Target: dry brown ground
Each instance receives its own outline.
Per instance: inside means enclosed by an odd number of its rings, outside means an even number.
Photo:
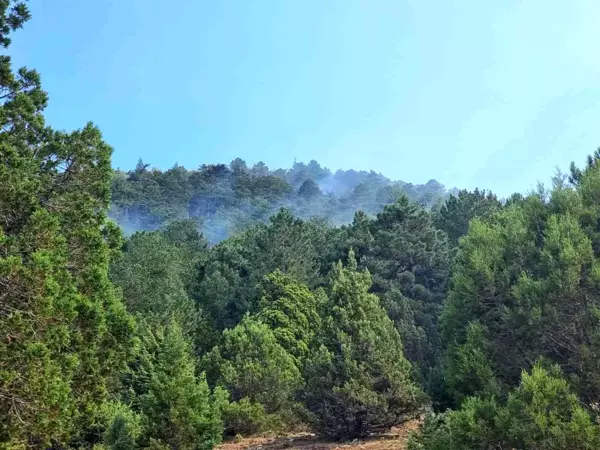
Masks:
[[[417,429],[419,425],[419,421],[415,420],[406,423],[399,427],[393,428],[389,433],[373,438],[344,443],[326,441],[308,433],[284,436],[272,437],[255,437],[245,438],[237,442],[227,442],[217,447],[217,450],[278,450],[282,449],[299,450],[339,450],[343,449],[384,450],[401,450],[405,449],[409,433]]]

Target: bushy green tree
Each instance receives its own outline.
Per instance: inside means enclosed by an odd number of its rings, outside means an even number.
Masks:
[[[73,133],[57,132],[45,126],[43,113],[48,97],[42,90],[39,75],[34,71],[23,68],[13,73],[9,56],[1,56],[0,61],[0,186],[0,372],[0,445],[12,448],[39,446],[92,443],[100,438],[93,430],[102,406],[118,387],[118,380],[128,355],[134,326],[108,279],[108,266],[120,240],[117,228],[106,221],[112,170],[110,166],[111,148],[103,141],[99,130],[90,124]],[[9,32],[20,27],[30,17],[24,2],[0,1],[0,43],[5,47],[10,43]]]
[[[131,410],[128,406],[122,403],[110,403],[105,406],[104,411],[105,421],[107,424],[103,440],[104,445],[111,450],[136,450],[138,447],[137,441],[141,433],[141,420],[140,415]]]
[[[221,344],[213,349],[205,358],[203,365],[207,368],[207,373],[212,384],[226,389],[231,395],[231,401],[237,403],[238,410],[243,406],[248,411],[257,412],[256,405],[267,414],[272,415],[289,416],[296,390],[301,384],[301,376],[293,358],[277,341],[270,328],[263,323],[247,315],[235,328],[224,330]]]
[[[317,183],[311,179],[306,179],[302,184],[298,190],[298,195],[305,199],[311,199],[318,196],[323,195]]]
[[[118,170],[113,183],[113,199],[111,214],[126,230],[156,230],[173,220],[190,217],[199,219],[204,234],[210,242],[216,243],[258,223],[264,223],[283,206],[290,210],[292,214],[305,220],[315,216],[322,217],[334,224],[348,223],[359,208],[369,214],[378,213],[385,205],[393,203],[402,195],[406,195],[413,201],[429,207],[442,200],[447,194],[442,185],[432,180],[425,185],[415,185],[390,180],[378,173],[363,171],[338,171],[334,174],[313,160],[309,164],[295,163],[290,170],[280,169],[271,171],[262,162],[249,169],[243,160],[236,158],[230,165],[220,164],[204,164],[197,170],[189,170],[177,165],[166,171],[151,168],[141,160],[134,170],[125,172]]]
[[[435,226],[442,230],[447,234],[450,244],[454,247],[458,245],[458,239],[467,234],[469,226],[470,220],[474,218],[479,218],[485,220],[501,208],[501,204],[495,195],[484,190],[475,189],[474,191],[461,190],[455,195],[451,195],[439,209],[434,212],[434,222]]]
[[[167,325],[171,320],[176,319],[186,334],[193,337],[202,327],[202,318],[197,305],[188,296],[186,289],[186,282],[189,278],[189,259],[182,248],[168,240],[163,233],[158,232],[138,232],[127,240],[123,254],[112,264],[111,277],[114,283],[122,290],[125,303],[129,311],[154,324]],[[179,245],[184,245],[182,241]]]
[[[356,252],[359,267],[368,269],[373,278],[372,292],[380,296],[382,305],[395,323],[402,337],[405,355],[415,366],[415,374],[428,391],[439,390],[436,369],[439,365],[441,340],[438,330],[438,320],[447,287],[450,265],[449,249],[444,233],[434,227],[430,213],[404,196],[391,205],[387,205],[374,219],[361,212],[356,213],[352,226],[344,228],[338,235],[335,244],[339,248],[331,254],[339,258],[351,248]]]
[[[256,236],[258,249],[260,253],[257,263],[265,265],[261,272],[265,275],[277,269],[294,277],[299,281],[306,283],[312,287],[319,283],[318,259],[321,245],[323,244],[323,225],[317,222],[305,221],[295,217],[289,210],[281,209],[277,214],[271,217],[269,225]]]
[[[420,432],[412,436],[409,445],[409,450],[453,450],[474,449],[525,449],[558,450],[595,449],[600,445],[600,428],[581,405],[556,367],[548,370],[537,364],[532,370],[531,374],[523,372],[520,385],[510,394],[504,405],[493,398],[471,397],[465,400],[459,410],[436,416],[429,416]]]
[[[197,267],[206,257],[208,250],[208,242],[199,230],[200,224],[197,219],[185,219],[173,221],[160,230],[163,237],[171,244],[177,247],[180,252],[181,263],[183,270],[180,276],[185,285],[187,294],[191,294],[195,285],[197,273]]]
[[[258,308],[257,319],[269,326],[279,344],[296,359],[298,366],[301,367],[308,353],[316,331],[320,329],[319,307],[324,303],[324,293],[320,292],[315,295],[304,285],[277,270],[266,277],[261,285],[262,295]]]
[[[250,229],[244,233],[226,240],[211,249],[206,259],[199,264],[198,269],[197,282],[193,296],[196,301],[207,314],[211,321],[212,327],[219,332],[227,328],[232,328],[237,325],[245,313],[249,311],[258,298],[258,291],[257,286],[261,276],[266,275],[261,273],[256,269],[259,264],[256,260],[256,248],[254,239],[255,229]]]
[[[213,248],[199,266],[198,282],[193,296],[211,318],[214,326],[218,330],[235,327],[246,312],[256,309],[261,297],[259,286],[264,277],[277,269],[312,288],[318,285],[322,280],[320,269],[320,250],[325,247],[325,225],[316,221],[304,221],[294,217],[289,211],[281,209],[266,225],[262,224],[253,226],[242,234],[226,240]]]
[[[427,304],[437,305],[444,296],[449,270],[449,259],[447,243],[444,234],[434,227],[430,213],[411,201],[406,197],[402,197],[396,203],[386,206],[370,225],[370,232],[373,237],[373,249],[360,259],[373,275],[375,292],[383,292],[392,284],[396,284],[405,296],[422,300]]]
[[[302,395],[303,401],[308,413],[308,419],[320,433],[337,438],[353,438],[384,430],[405,420],[416,412],[422,404],[423,398],[421,391],[410,379],[410,363],[404,358],[400,337],[392,322],[380,306],[378,298],[369,292],[371,281],[369,272],[358,272],[354,255],[350,251],[349,265],[346,269],[339,263],[334,267],[328,304],[324,307],[323,329],[307,362],[305,370],[305,385]]]
[[[142,419],[143,437],[142,445],[147,445],[151,443],[164,445],[170,448],[187,449],[211,449],[215,444],[220,442],[223,429],[221,414],[226,404],[226,394],[218,388],[212,395],[203,373],[196,376],[194,362],[189,344],[176,321],[172,321],[166,328],[159,327],[156,332],[158,342],[148,385],[148,391],[139,398],[139,406]]]
[[[491,343],[486,339],[486,329],[477,322],[471,322],[467,328],[464,343],[452,347],[447,356],[445,379],[446,387],[453,398],[454,404],[460,404],[465,397],[467,391],[472,395],[487,397],[500,395],[500,387],[488,357]]]
[[[476,219],[471,224],[469,232],[462,240],[452,280],[452,288],[445,306],[442,321],[447,347],[446,379],[450,381],[456,398],[473,395],[480,385],[489,385],[489,380],[476,380],[472,377],[493,374],[493,383],[505,391],[518,385],[522,368],[530,369],[537,357],[543,356],[560,365],[575,391],[586,404],[597,403],[600,384],[598,359],[591,356],[599,351],[600,336],[598,332],[600,299],[598,295],[598,253],[600,241],[596,226],[600,213],[597,205],[600,189],[600,167],[592,165],[583,172],[576,186],[571,186],[558,179],[549,195],[533,194],[507,207],[486,222]],[[476,321],[480,327],[480,334],[478,352],[480,362],[489,368],[482,372],[466,371],[456,360],[469,346],[469,330]]]

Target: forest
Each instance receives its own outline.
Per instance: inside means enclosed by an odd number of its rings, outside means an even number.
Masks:
[[[44,112],[49,100],[36,70],[12,67],[9,56],[1,56],[0,73],[0,448],[11,449],[180,450],[209,449],[230,438],[305,429],[334,440],[354,440],[377,434],[415,418],[422,424],[409,438],[409,450],[518,449],[599,449],[600,437],[600,152],[554,176],[552,186],[502,199],[485,190],[446,190],[437,181],[415,186],[366,171],[329,171],[314,161],[272,171],[263,163],[201,164],[196,171],[177,166],[164,172],[141,162],[130,171],[112,169],[112,149],[92,122],[73,132],[55,130],[45,123]],[[0,44],[9,48],[11,34],[31,17],[25,3],[0,1]]]
[[[112,184],[112,200],[109,215],[129,234],[136,231],[154,231],[170,221],[191,218],[196,221],[204,236],[212,244],[241,232],[258,222],[265,223],[283,207],[302,219],[320,218],[332,225],[349,224],[358,209],[373,215],[403,195],[422,206],[430,208],[441,202],[451,193],[457,193],[456,188],[448,191],[434,179],[422,186],[393,180],[372,171],[339,170],[334,173],[313,160],[306,164],[296,161],[290,169],[270,170],[264,162],[259,162],[250,167],[239,157],[228,164],[203,164],[196,170],[190,170],[178,165],[166,171],[151,168],[141,158],[133,171],[116,170]]]

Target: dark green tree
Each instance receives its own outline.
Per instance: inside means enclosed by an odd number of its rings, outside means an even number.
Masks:
[[[597,165],[600,160],[600,147],[594,153],[588,156],[586,163],[587,163],[583,170],[578,168],[574,162],[571,163],[570,168],[569,182],[575,186],[577,186],[583,177],[586,172],[593,169]]]
[[[312,287],[319,283],[318,259],[320,251],[320,247],[323,243],[324,230],[321,224],[317,222],[305,221],[294,217],[290,211],[282,209],[270,219],[269,226],[257,236],[257,243],[261,257],[258,262],[264,264],[264,269],[260,270],[265,275],[277,269],[292,276],[298,280],[307,284]]]
[[[213,248],[206,259],[199,266],[198,281],[194,296],[197,301],[210,316],[216,329],[221,330],[234,327],[245,313],[256,308],[261,296],[259,285],[263,277],[277,269],[312,288],[318,285],[322,280],[320,254],[325,246],[326,227],[323,223],[315,221],[304,221],[293,216],[289,211],[282,209],[273,217],[267,225],[255,225],[241,234],[223,242]]]
[[[196,376],[194,362],[189,344],[186,340],[177,322],[172,322],[166,327],[158,327],[155,333],[157,340],[157,346],[147,392],[141,396],[139,401],[143,432],[143,446],[147,445],[154,441],[169,448],[186,449],[212,449],[215,444],[220,442],[223,429],[221,414],[226,405],[226,394],[218,388],[212,395],[203,373]]]
[[[197,219],[201,226],[203,233],[210,242],[215,243],[234,235],[258,223],[264,223],[283,206],[295,216],[306,220],[316,216],[322,217],[335,224],[349,223],[357,209],[361,209],[370,215],[379,212],[383,206],[395,202],[402,194],[428,207],[442,200],[446,195],[442,185],[433,181],[425,185],[414,185],[401,182],[394,182],[375,172],[338,171],[335,175],[312,160],[309,164],[297,163],[289,170],[281,169],[270,171],[262,162],[249,169],[243,160],[237,158],[228,165],[220,164],[206,164],[195,170],[188,170],[178,165],[166,171],[151,168],[141,160],[134,170],[126,172],[118,170],[113,182],[113,198],[111,214],[127,231],[156,230],[173,220],[191,217]]]
[[[138,447],[138,439],[141,433],[141,423],[140,416],[134,412],[128,407],[120,402],[106,405],[106,412],[108,425],[104,436],[103,442],[106,447],[111,450],[136,450]]]
[[[452,246],[458,245],[458,239],[467,234],[470,220],[474,218],[486,219],[501,208],[501,202],[491,193],[484,190],[475,189],[474,191],[460,190],[457,195],[451,195],[441,207],[433,216],[435,226],[444,231],[447,235]]]
[[[190,337],[199,332],[202,325],[202,319],[198,306],[187,296],[186,283],[189,279],[190,261],[182,248],[169,242],[162,232],[141,232],[134,235],[127,241],[123,255],[114,262],[111,272],[112,279],[116,286],[121,288],[128,310],[155,325],[165,325],[175,318],[185,333]],[[185,245],[182,239],[179,246]]]
[[[161,230],[162,236],[171,244],[177,247],[180,251],[184,272],[181,277],[185,284],[187,293],[191,293],[196,280],[197,270],[197,265],[205,260],[208,249],[208,242],[199,230],[200,225],[196,219],[185,219],[171,222]]]
[[[337,438],[352,438],[365,436],[372,432],[385,430],[409,418],[419,410],[423,401],[422,391],[410,380],[410,363],[404,358],[400,337],[392,322],[380,306],[378,298],[369,292],[371,282],[369,272],[357,272],[354,254],[350,251],[349,266],[345,269],[339,262],[333,273],[329,302],[324,309],[323,327],[305,367],[305,386],[301,395],[308,414],[307,418],[320,433]]]
[[[263,274],[256,267],[264,262],[256,260],[257,251],[254,237],[258,231],[255,227],[243,233],[226,240],[211,249],[206,259],[199,264],[198,269],[197,282],[194,292],[193,297],[210,318],[213,328],[219,332],[227,328],[233,328],[257,300],[258,294],[257,284]]]
[[[293,359],[278,342],[268,326],[250,317],[246,316],[234,329],[224,331],[222,343],[214,349],[207,357],[208,367],[217,367],[217,374],[213,373],[213,377],[216,384],[225,388],[231,393],[231,400],[236,401],[246,398],[263,405],[268,412],[276,412],[285,406],[299,383],[300,376]]]
[[[317,183],[311,179],[308,179],[303,182],[298,191],[298,195],[303,198],[308,200],[322,195],[322,193]]]
[[[382,304],[398,328],[402,337],[405,355],[415,366],[419,380],[431,392],[439,389],[439,374],[431,370],[439,366],[441,340],[438,330],[438,319],[446,292],[450,266],[450,255],[445,234],[434,227],[430,213],[404,196],[391,205],[387,205],[374,219],[361,212],[356,213],[352,226],[345,228],[338,237],[337,249],[332,256],[340,257],[351,248],[356,252],[360,268],[368,268],[373,280],[371,291],[380,296]]]

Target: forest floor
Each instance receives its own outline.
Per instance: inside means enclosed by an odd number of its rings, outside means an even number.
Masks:
[[[299,450],[341,450],[345,449],[364,450],[405,450],[410,432],[415,431],[419,425],[419,421],[414,420],[406,423],[398,427],[394,427],[390,432],[375,437],[349,442],[332,442],[309,433],[302,433],[273,437],[254,437],[244,438],[235,442],[231,441],[225,442],[216,448],[219,450],[278,450],[282,449]]]

